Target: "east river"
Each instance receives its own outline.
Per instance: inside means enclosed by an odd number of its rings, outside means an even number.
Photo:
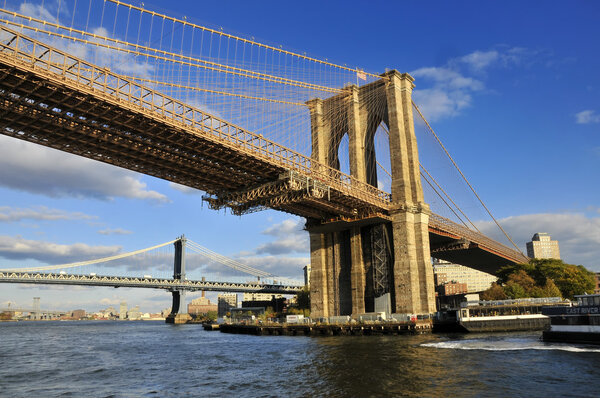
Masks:
[[[407,396],[430,397],[449,396],[468,397],[495,396],[551,397],[555,396],[596,397],[600,390],[600,347],[548,344],[539,341],[539,333],[519,334],[324,337],[260,336],[233,335],[205,331],[198,325],[169,325],[159,322],[18,322],[0,323],[0,397],[193,397],[197,396],[234,397],[386,397]]]

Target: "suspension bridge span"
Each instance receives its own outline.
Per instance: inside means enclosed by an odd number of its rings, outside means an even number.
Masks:
[[[66,264],[25,268],[21,267],[17,268],[0,269],[0,283],[9,283],[86,286],[90,287],[141,288],[162,289],[172,293],[173,301],[170,317],[166,321],[172,321],[179,315],[185,315],[186,311],[185,300],[185,292],[204,291],[285,294],[295,294],[301,291],[304,285],[300,282],[280,277],[218,254],[182,236],[175,240],[139,250],[109,257]],[[101,274],[97,272],[77,273],[73,271],[90,265],[118,261],[172,244],[174,245],[173,268],[173,278],[152,277],[151,275],[123,276]],[[223,281],[208,281],[204,277],[199,280],[187,279],[186,274],[186,247],[190,248],[196,253],[201,254],[204,258],[243,273],[258,278],[254,281],[239,282]]]
[[[305,217],[311,248],[311,304],[314,317],[353,314],[377,310],[404,313],[433,313],[435,306],[431,256],[490,272],[506,264],[528,261],[522,253],[481,234],[443,190],[419,160],[414,117],[433,131],[412,99],[413,77],[393,70],[379,75],[330,63],[210,29],[115,0],[102,2],[102,20],[108,19],[108,7],[114,7],[113,34],[88,27],[93,1],[89,1],[88,21],[78,29],[76,3],[73,7],[71,26],[62,25],[58,19],[45,19],[5,8],[0,11],[0,133],[206,191],[204,199],[212,209],[228,208],[238,215],[269,208]],[[132,286],[171,289],[211,289],[205,285],[175,285],[182,279],[117,281],[73,277],[70,281],[77,284],[126,283]],[[461,221],[457,222],[431,211],[424,197],[422,180],[430,185]],[[380,188],[382,158],[389,163],[389,192]],[[385,132],[389,152],[374,154],[379,131]],[[94,48],[95,53],[82,58],[67,51],[74,48]],[[299,141],[304,133],[310,143],[302,149],[299,144],[281,145],[278,141]],[[340,80],[337,86],[323,84],[322,75]],[[340,160],[344,155],[349,162],[349,172],[341,172]],[[210,46],[208,57],[194,53],[201,33],[200,54]],[[108,66],[92,62],[89,58],[113,60]],[[159,35],[152,30],[155,19],[162,22]],[[132,61],[142,73],[123,66]],[[139,18],[136,41],[127,38],[136,36],[134,18]],[[342,141],[348,146],[347,153],[340,156]],[[115,30],[126,22],[126,27],[119,37]],[[322,74],[318,71],[329,68],[336,73]],[[236,101],[246,101],[243,106],[229,106]],[[356,84],[347,82],[347,76],[355,76]],[[68,282],[58,274],[56,283]],[[189,93],[200,93],[203,97],[189,97]],[[170,46],[162,45],[169,36]]]

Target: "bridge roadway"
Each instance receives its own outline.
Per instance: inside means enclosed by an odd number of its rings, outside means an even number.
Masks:
[[[7,307],[5,308],[0,308],[0,313],[3,312],[18,312],[25,313],[23,312],[34,313],[38,313],[43,315],[58,316],[56,317],[67,314],[70,311],[56,310],[46,310],[42,309],[38,310],[31,308],[15,308]]]
[[[108,69],[86,62],[0,25],[0,133],[171,181],[208,192],[205,198],[213,208],[230,207],[236,215],[268,207],[320,221],[324,228],[341,223],[366,225],[388,221],[392,198],[389,194],[308,157],[114,73]],[[432,254],[437,257],[488,271],[508,263],[528,261],[521,253],[433,213],[429,227]]]
[[[111,287],[152,288],[173,291],[197,291],[201,290],[208,291],[252,293],[296,294],[302,290],[303,286],[269,284],[222,282],[217,282],[193,280],[182,280],[163,278],[154,278],[111,276],[50,273],[26,272],[0,272],[0,283],[54,284],[61,285],[98,286]]]

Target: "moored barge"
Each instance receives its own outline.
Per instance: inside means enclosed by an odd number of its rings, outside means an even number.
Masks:
[[[562,342],[592,344],[600,344],[600,294],[594,294],[590,295],[579,295],[575,296],[577,301],[571,306],[551,306],[543,308],[542,313],[550,318],[550,325],[548,329],[543,331],[542,340],[548,342]]]

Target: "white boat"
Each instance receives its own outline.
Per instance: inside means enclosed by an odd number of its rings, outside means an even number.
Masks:
[[[600,294],[594,294],[590,295],[575,295],[576,301],[572,306],[552,306],[543,308],[543,314],[550,318],[550,325],[548,329],[543,332],[542,340],[549,342],[563,342],[593,344],[600,344]]]

